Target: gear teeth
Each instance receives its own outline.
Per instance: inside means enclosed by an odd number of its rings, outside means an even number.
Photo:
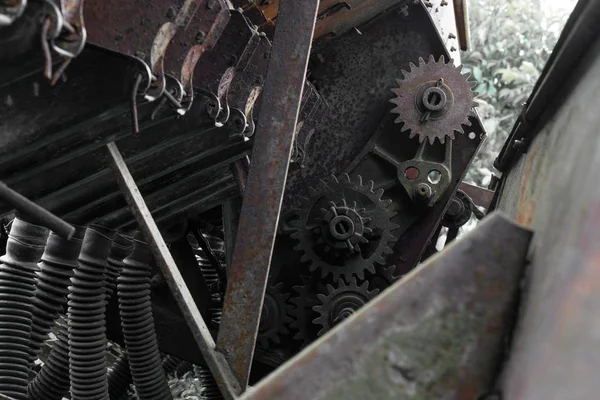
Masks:
[[[438,138],[441,144],[445,144],[445,141],[446,137],[440,137]],[[435,138],[431,137],[429,139],[430,144],[433,145],[435,140]],[[452,135],[453,134],[449,133],[448,136]]]
[[[385,258],[380,256],[381,257],[378,257],[375,261],[375,263],[382,265],[385,265],[386,263]]]
[[[310,260],[306,253],[302,255],[301,258],[301,262],[309,262]]]
[[[419,64],[420,67],[424,65],[425,64],[425,60],[421,57],[420,56],[418,60]]]
[[[416,70],[417,70],[417,66],[414,63],[410,62],[409,64],[411,71],[410,70],[411,74]]]
[[[362,176],[358,174],[358,175],[355,176],[355,180],[356,184],[357,185],[362,187],[363,185],[363,180]],[[356,205],[356,202],[355,203]]]
[[[393,249],[388,246],[385,246],[382,252],[383,253],[389,255],[393,254]]]
[[[429,63],[435,63],[435,58],[432,53],[431,55],[430,53],[428,60]]]
[[[343,180],[347,183],[351,183],[351,179],[349,175],[346,173],[344,173],[341,175]]]
[[[377,197],[380,201],[384,193],[384,189],[382,188],[380,188],[376,190],[375,189],[374,193]]]

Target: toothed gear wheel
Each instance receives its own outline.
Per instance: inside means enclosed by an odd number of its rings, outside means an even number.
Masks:
[[[399,115],[395,122],[403,123],[402,131],[410,130],[410,138],[418,137],[420,143],[427,139],[431,145],[436,138],[443,144],[447,136],[450,140],[455,140],[455,133],[464,134],[463,125],[472,126],[469,117],[476,116],[471,108],[476,105],[474,101],[475,94],[472,89],[476,82],[469,81],[469,75],[461,74],[462,66],[454,67],[452,60],[447,64],[442,55],[437,63],[432,54],[427,63],[421,57],[417,66],[410,62],[410,73],[402,69],[403,79],[396,80],[399,86],[391,91],[397,96],[389,101],[397,106],[390,112]]]
[[[346,173],[339,180],[334,176],[328,183],[322,182],[318,191],[311,190],[311,197],[305,203],[294,226],[294,233],[290,236],[299,242],[295,249],[303,253],[301,261],[308,262],[310,271],[320,270],[322,279],[331,274],[334,282],[343,277],[348,281],[355,275],[360,279],[364,279],[365,271],[375,272],[375,263],[385,265],[385,257],[392,252],[392,245],[396,239],[391,232],[398,227],[390,219],[396,215],[391,209],[391,200],[382,199],[383,189],[374,190],[372,180],[364,185],[360,176],[356,176],[352,181]]]
[[[291,307],[287,302],[290,295],[282,291],[283,283],[279,283],[276,285],[268,285],[266,290],[262,309],[257,340],[258,344],[267,349],[271,343],[277,344],[281,342],[280,336],[288,334],[287,325],[293,321],[290,315]]]
[[[318,294],[317,296],[322,304],[312,308],[321,315],[312,322],[322,326],[318,334],[320,336],[342,321],[349,317],[379,293],[378,289],[369,292],[368,288],[369,282],[364,282],[359,286],[356,279],[354,277],[350,282],[350,284],[346,284],[342,279],[339,280],[336,288],[328,284],[326,294]]]
[[[290,312],[293,319],[292,323],[290,325],[291,328],[297,331],[292,338],[299,341],[301,341],[303,346],[308,344],[314,336],[314,332],[311,334],[313,307],[320,303],[316,300],[312,286],[312,281],[311,277],[305,276],[300,276],[302,283],[303,284],[294,286],[292,288],[296,294],[290,298],[290,303],[294,306]]]
[[[394,264],[389,266],[377,266],[376,270],[376,274],[369,279],[369,287],[382,291],[397,281],[402,275],[395,273],[396,267]]]

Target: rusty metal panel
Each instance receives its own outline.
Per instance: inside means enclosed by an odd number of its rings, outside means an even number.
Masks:
[[[357,400],[450,399],[473,400],[482,398],[492,387],[503,352],[503,342],[511,324],[531,233],[499,214],[491,214],[478,228],[454,243],[438,256],[433,257],[297,356],[244,396],[242,400],[305,400]]]
[[[589,106],[597,103],[596,97],[600,87],[600,45],[596,36],[596,42],[578,62],[577,70],[569,71],[569,76],[578,78],[567,83],[570,96],[555,98],[563,104],[539,130],[526,153],[507,173],[507,184],[499,203],[508,209],[515,204],[514,217],[536,231],[530,253],[532,263],[527,284],[528,288],[511,355],[503,380],[503,398],[512,400],[565,399],[597,399],[600,387],[596,371],[600,362],[600,353],[596,350],[600,344],[600,322],[596,316],[600,310],[600,187],[597,183],[600,166],[600,138],[598,131],[600,116]],[[589,2],[596,12],[600,11],[600,1]]]

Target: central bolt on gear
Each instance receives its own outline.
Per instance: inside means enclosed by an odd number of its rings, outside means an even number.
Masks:
[[[290,236],[299,242],[295,249],[303,253],[301,260],[310,263],[309,267],[310,271],[320,270],[322,278],[332,275],[334,282],[343,277],[348,281],[355,275],[362,280],[366,271],[375,272],[375,263],[385,265],[385,256],[392,253],[392,245],[396,239],[391,232],[399,227],[390,220],[397,214],[391,209],[392,201],[382,199],[383,189],[374,190],[372,180],[365,186],[360,175],[353,180],[345,173],[339,181],[335,176],[328,184],[322,181],[318,191],[311,189],[311,197],[305,201],[298,220],[293,225],[294,233]]]
[[[264,348],[268,348],[270,343],[275,343],[277,344],[281,342],[280,335],[285,335],[289,333],[287,325],[292,322],[292,317],[290,317],[291,306],[287,302],[289,294],[282,292],[283,282],[276,285],[268,285],[266,290],[261,313],[257,343]]]
[[[447,64],[442,55],[437,63],[431,54],[427,63],[420,57],[418,67],[410,62],[410,73],[402,69],[403,79],[398,79],[399,88],[391,90],[398,96],[389,101],[397,106],[391,112],[399,115],[395,122],[403,124],[402,131],[410,130],[410,138],[417,136],[420,143],[428,139],[431,145],[437,137],[443,145],[446,138],[455,139],[454,131],[464,135],[463,125],[472,126],[468,118],[476,116],[471,108],[477,105],[474,101],[475,93],[471,88],[477,83],[469,80],[469,75],[461,74],[462,66],[454,67],[451,60]]]
[[[312,308],[321,315],[317,318],[312,322],[322,326],[318,334],[320,336],[337,324],[350,316],[379,293],[378,289],[371,291],[368,290],[369,282],[364,282],[359,286],[356,279],[354,277],[348,286],[342,279],[339,280],[336,289],[331,285],[327,284],[327,294],[318,294],[317,296],[322,304]]]

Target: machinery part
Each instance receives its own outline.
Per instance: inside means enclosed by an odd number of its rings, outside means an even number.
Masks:
[[[378,290],[381,292],[399,280],[402,275],[396,273],[396,265],[390,265],[388,266],[377,266],[375,275],[374,275],[368,279],[369,285],[370,290]]]
[[[8,26],[12,24],[15,20],[21,16],[25,10],[27,6],[27,0],[0,0],[0,27],[4,26]]]
[[[293,222],[295,232],[290,236],[299,242],[295,249],[303,253],[302,262],[309,262],[310,271],[319,270],[324,279],[330,274],[335,282],[342,276],[349,281],[354,274],[360,279],[364,279],[365,271],[375,273],[375,264],[385,264],[385,256],[392,253],[391,247],[396,238],[391,233],[398,226],[390,221],[396,215],[390,208],[392,201],[383,199],[383,189],[373,190],[373,180],[364,184],[359,174],[353,179],[346,173],[339,179],[334,176],[329,182],[322,182],[318,190],[314,191],[301,210],[299,220]]]
[[[172,398],[162,366],[162,362],[158,348],[151,305],[150,292],[150,281],[151,269],[150,264],[152,257],[148,246],[135,237],[132,255],[124,259],[124,267],[118,279],[118,296],[123,334],[133,381],[136,388],[136,392],[141,400],[160,400]]]
[[[72,284],[69,288],[68,304],[69,370],[71,399],[76,400],[104,400],[108,395],[106,352],[107,339],[105,334],[106,280],[107,259],[109,255],[114,232],[99,225],[90,225],[87,229],[84,237],[78,265],[71,280]]]
[[[133,238],[127,236],[117,232],[114,237],[112,247],[107,262],[107,267],[106,276],[107,280],[106,285],[106,301],[108,302],[112,296],[117,284],[117,280],[124,266],[124,260],[132,251]]]
[[[322,304],[312,308],[321,315],[312,322],[322,326],[318,333],[319,337],[353,314],[379,293],[379,289],[368,290],[369,282],[364,282],[358,286],[357,278],[352,278],[350,284],[346,284],[342,278],[337,283],[337,287],[328,284],[326,293],[319,293],[317,296]]]
[[[215,380],[210,371],[206,368],[198,365],[194,365],[193,369],[196,376],[200,382],[200,384],[204,389],[202,393],[203,399],[208,400],[222,400],[221,394]]]
[[[442,220],[442,224],[450,229],[458,229],[467,223],[470,219],[472,215],[474,206],[472,201],[468,195],[461,190],[458,190],[453,197]]]
[[[132,382],[132,378],[129,365],[129,361],[126,353],[122,353],[109,369],[107,378],[108,384],[109,400],[123,400]]]
[[[468,80],[469,76],[461,75],[462,66],[454,67],[452,60],[447,64],[442,55],[437,63],[431,54],[427,63],[420,57],[418,67],[411,63],[409,72],[402,70],[403,78],[396,81],[400,87],[392,90],[396,97],[389,101],[397,106],[391,112],[399,115],[395,122],[402,123],[402,131],[410,130],[410,138],[417,136],[420,142],[427,140],[432,144],[436,138],[443,144],[447,138],[454,140],[456,132],[464,134],[463,125],[472,126],[468,118],[476,116],[472,110],[474,103],[474,93],[471,88],[475,83]]]
[[[393,165],[397,171],[397,178],[404,188],[414,203],[432,208],[443,196],[446,192],[452,181],[452,141],[448,141],[444,144],[438,144],[432,145],[425,142],[420,143],[417,149],[415,157],[409,160],[401,162],[397,160],[376,144],[373,149],[373,153]]]
[[[300,285],[296,285],[292,288],[296,293],[296,295],[291,295],[290,302],[293,306],[290,311],[290,315],[293,320],[290,325],[291,328],[297,330],[293,337],[295,339],[301,341],[303,347],[308,344],[313,340],[312,331],[311,333],[313,308],[318,305],[318,301],[314,296],[314,292],[312,287],[313,279],[308,276],[302,276],[300,277],[302,284]]]
[[[48,232],[46,228],[32,224],[15,217],[12,224],[7,245],[6,254],[0,258],[0,320],[2,324],[0,331],[0,393],[10,396],[18,400],[26,399],[27,385],[30,366],[29,359],[29,346],[32,322],[32,305],[34,296],[37,264],[44,250]]]
[[[170,355],[163,355],[162,366],[166,376],[168,377],[172,375],[176,377],[181,377],[185,373],[192,369],[192,364],[187,361],[185,361]]]
[[[75,269],[77,265],[77,260],[82,246],[82,242],[85,232],[85,228],[77,226],[75,235],[69,240],[63,238],[54,232],[50,233],[41,261],[38,265],[37,282],[33,302],[30,353],[30,360],[32,364],[38,358],[43,342],[47,339],[53,325],[67,303],[68,288]]]
[[[44,226],[68,239],[75,233],[75,228],[61,219],[9,188],[6,184],[0,181],[0,200],[7,203],[25,216],[34,223]]]
[[[57,338],[53,345],[50,353],[40,372],[36,376],[27,387],[27,399],[32,400],[61,400],[68,393],[70,384],[69,373],[69,357],[68,328],[63,325],[59,325],[59,329],[56,334]]]
[[[289,332],[286,326],[293,320],[290,316],[290,307],[287,302],[290,295],[283,292],[283,282],[275,285],[268,285],[266,289],[262,308],[257,341],[262,347],[267,348],[273,343],[281,343],[280,335],[287,335]]]
[[[287,177],[300,104],[307,70],[319,1],[315,0],[299,2],[295,0],[284,0],[281,4],[278,19],[278,30],[273,42],[268,71],[262,94],[264,103],[270,106],[261,110],[257,126],[258,134],[254,141],[254,148],[240,216],[239,232],[237,236],[223,309],[223,315],[216,346],[225,356],[243,390],[247,387],[261,311],[257,306],[263,302],[283,198]],[[241,233],[252,232],[252,236]]]
[[[240,400],[271,400],[336,399],[357,400],[458,399],[463,398],[476,399],[490,391],[503,358],[505,335],[511,331],[511,320],[516,310],[516,304],[532,233],[497,214],[488,216],[474,231],[412,272],[409,278],[396,283],[353,316],[282,367],[243,396]]]

